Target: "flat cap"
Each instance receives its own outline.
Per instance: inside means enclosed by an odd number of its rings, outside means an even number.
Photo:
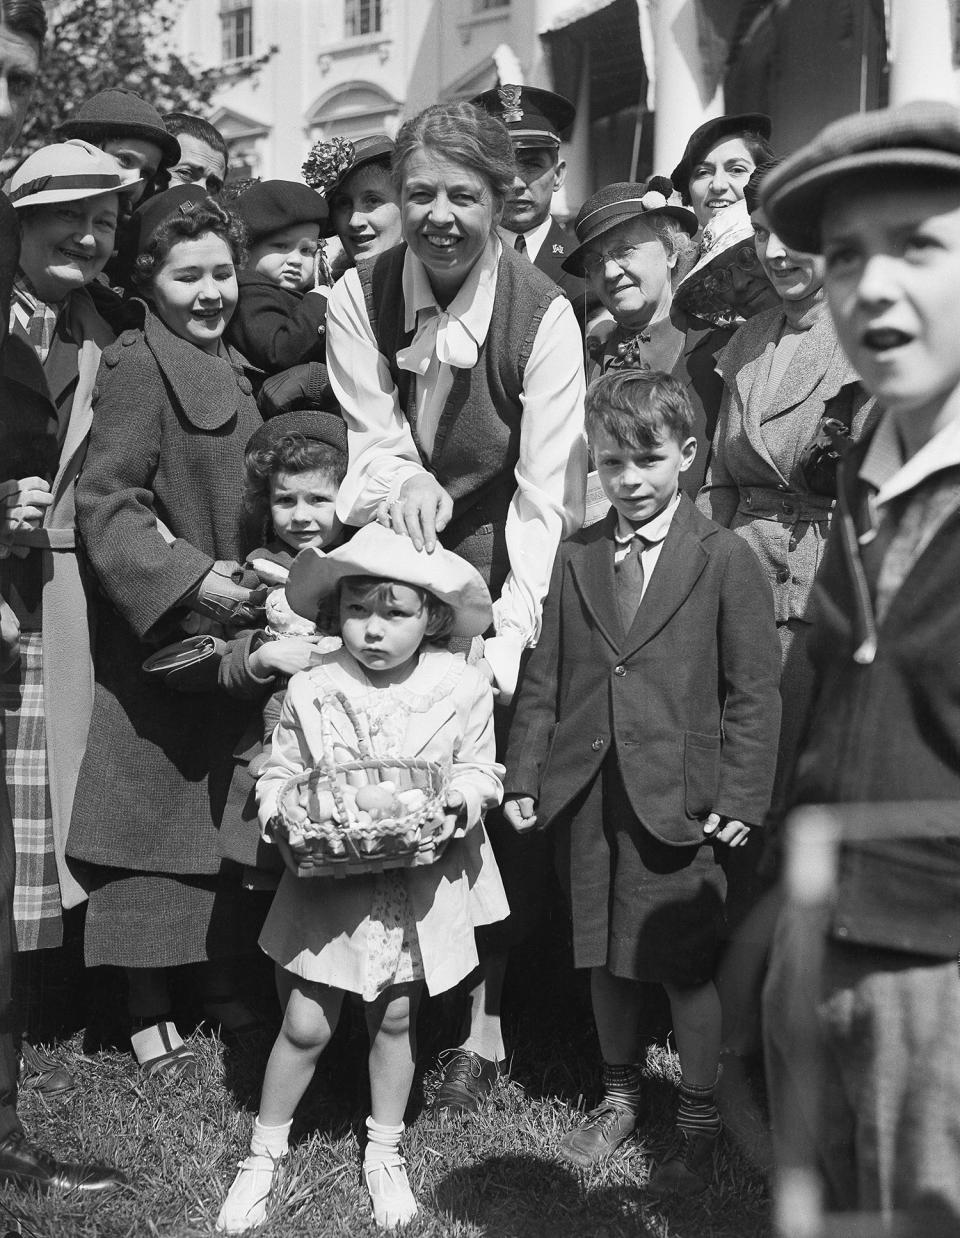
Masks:
[[[245,223],[250,245],[268,235],[294,225],[313,222],[322,225],[328,215],[327,203],[317,191],[299,182],[280,180],[267,180],[254,183],[236,199],[232,207]]]
[[[821,252],[821,227],[825,196],[839,181],[868,172],[890,171],[901,184],[903,171],[929,170],[960,181],[960,108],[944,101],[915,101],[900,106],[847,116],[826,126],[818,136],[770,172],[761,182],[760,201],[775,232],[790,248],[813,253]]]

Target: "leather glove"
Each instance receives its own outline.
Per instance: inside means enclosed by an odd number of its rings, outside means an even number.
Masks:
[[[326,366],[318,361],[300,364],[270,376],[263,381],[258,397],[258,407],[265,420],[291,411],[310,409],[338,412],[339,406],[328,380]]]
[[[267,592],[266,587],[251,589],[237,583],[242,571],[240,564],[235,561],[217,561],[200,582],[189,604],[192,610],[225,625],[239,626],[250,625],[259,621]]]

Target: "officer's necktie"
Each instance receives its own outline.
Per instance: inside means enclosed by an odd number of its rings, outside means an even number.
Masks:
[[[644,580],[644,572],[641,555],[647,544],[646,540],[636,534],[626,554],[617,565],[616,572],[617,600],[624,633],[629,632],[640,604],[643,592]]]
[[[527,247],[524,234],[517,234],[515,241],[515,251],[522,255],[526,255]]]

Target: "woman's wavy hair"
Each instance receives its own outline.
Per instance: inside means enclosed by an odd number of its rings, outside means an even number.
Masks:
[[[474,172],[486,182],[500,207],[514,183],[515,159],[509,132],[502,121],[470,103],[455,102],[432,105],[404,123],[397,135],[392,164],[392,175],[397,189],[401,191],[407,162],[417,150],[426,149]]]
[[[671,271],[671,285],[675,288],[697,261],[698,243],[675,218],[665,215],[657,215],[643,220],[655,233],[660,241],[668,257],[676,256],[676,261]]]
[[[220,237],[228,244],[235,267],[240,269],[246,261],[246,233],[242,221],[209,196],[198,202],[185,202],[158,225],[134,262],[132,277],[135,287],[142,292],[149,292],[153,280],[173,248],[179,241],[192,239],[210,233]]]
[[[689,183],[694,169],[713,147],[727,141],[739,138],[744,144],[757,167],[774,159],[774,151],[768,139],[756,130],[744,130],[728,133],[709,146],[699,149],[690,161],[690,174],[684,183],[678,186],[682,202],[686,205],[690,205]]]

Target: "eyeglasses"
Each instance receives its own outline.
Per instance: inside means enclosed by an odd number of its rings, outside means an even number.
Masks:
[[[756,274],[761,268],[760,262],[753,244],[747,244],[740,248],[731,262],[715,271],[711,272],[704,277],[704,287],[707,291],[715,292],[731,289],[733,282],[733,269],[737,268],[749,274]]]
[[[641,248],[637,245],[622,245],[606,251],[593,251],[584,256],[582,264],[587,275],[592,276],[600,272],[610,260],[615,263],[624,270]]]

